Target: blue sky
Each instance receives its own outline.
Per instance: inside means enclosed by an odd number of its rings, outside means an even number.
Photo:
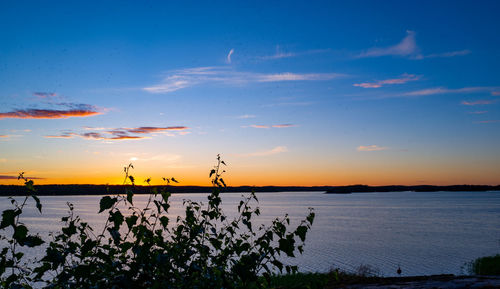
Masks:
[[[119,183],[121,167],[130,161],[134,162],[138,176],[157,178],[171,173],[188,184],[208,184],[206,174],[216,154],[221,153],[230,165],[228,177],[232,185],[332,185],[357,183],[374,184],[409,184],[498,183],[500,178],[500,108],[498,2],[492,1],[405,1],[247,2],[151,2],[115,1],[78,3],[27,1],[0,4],[0,183],[15,183],[16,172],[25,171],[42,183]]]

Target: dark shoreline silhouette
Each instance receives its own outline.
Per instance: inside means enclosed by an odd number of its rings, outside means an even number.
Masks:
[[[258,192],[301,192],[324,191],[328,194],[341,194],[358,193],[381,192],[400,192],[405,191],[426,192],[449,191],[453,192],[466,191],[500,191],[500,185],[495,186],[485,185],[462,185],[440,186],[427,185],[407,186],[396,185],[386,186],[348,185],[350,186],[247,186],[227,187],[224,191],[229,193]],[[118,194],[124,194],[126,189],[132,187],[129,185],[35,185],[37,195],[57,196],[58,195],[95,195]],[[168,190],[170,193],[209,193],[213,190],[211,186],[168,186]],[[27,191],[25,187],[21,185],[0,185],[0,196],[15,196],[26,195]],[[163,188],[167,186],[142,186],[136,185],[134,188],[134,193],[139,194],[149,194],[153,188]]]

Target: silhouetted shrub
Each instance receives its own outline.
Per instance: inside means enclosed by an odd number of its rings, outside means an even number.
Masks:
[[[500,275],[500,255],[494,255],[496,256],[492,256],[482,257],[477,259],[470,264],[470,268],[469,269],[470,273],[480,275]]]
[[[52,234],[52,240],[43,241],[40,236],[30,234],[28,228],[21,221],[22,212],[31,198],[41,214],[42,206],[33,186],[33,182],[20,174],[19,178],[24,180],[28,193],[21,203],[11,198],[13,209],[3,211],[0,225],[2,242],[8,244],[0,253],[0,283],[3,288],[31,288],[36,284],[48,288],[264,288],[269,286],[271,275],[276,272],[297,272],[297,267],[283,264],[279,257],[283,254],[293,258],[296,252],[302,253],[306,235],[314,220],[314,212],[310,209],[309,214],[293,231],[289,231],[290,220],[288,215],[274,220],[270,226],[255,226],[252,222],[252,217],[260,215],[260,210],[252,204],[258,201],[254,192],[239,202],[237,218],[229,219],[222,210],[220,192],[226,185],[222,177],[224,162],[217,155],[217,165],[209,172],[214,191],[208,196],[207,204],[184,200],[185,215],[171,221],[168,216],[170,192],[153,188],[145,208],[137,208],[134,204],[134,177],[129,174],[132,164],[124,168],[125,177],[131,184],[124,195],[101,197],[98,213],[108,213],[103,230],[98,232],[74,214],[73,205],[68,203],[69,214],[61,219],[64,224],[60,231]],[[18,247],[33,248],[46,243],[45,255],[39,260],[27,260]],[[177,181],[173,178],[163,178],[168,183]]]

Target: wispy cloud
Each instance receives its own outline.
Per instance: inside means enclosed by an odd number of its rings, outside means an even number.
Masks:
[[[184,126],[172,126],[168,127],[145,127],[131,128],[127,128],[126,130],[131,133],[145,134],[150,133],[155,133],[169,131],[180,131],[189,129],[188,127]]]
[[[389,56],[414,56],[418,55],[420,51],[416,43],[415,36],[415,31],[407,31],[407,34],[398,44],[391,46],[380,48],[372,48],[358,55],[358,58],[372,57]]]
[[[7,112],[0,113],[0,119],[5,118],[32,119],[55,119],[75,117],[87,117],[102,114],[102,112],[99,112],[96,107],[90,105],[84,104],[60,104],[66,106],[72,105],[71,108],[67,109],[20,109]]]
[[[284,52],[281,50],[279,45],[277,45],[275,54],[272,55],[262,56],[258,58],[266,60],[275,59],[279,59],[284,58],[293,57],[297,55],[296,53],[288,52]]]
[[[43,137],[48,138],[54,138],[67,139],[72,138],[76,136],[80,136],[78,134],[69,132],[65,132],[60,135],[47,135]]]
[[[468,112],[468,114],[484,114],[488,112],[489,111],[471,111],[473,112]]]
[[[265,74],[267,73],[242,72],[233,70],[229,67],[199,67],[174,71],[164,78],[162,82],[159,84],[143,88],[146,91],[153,93],[167,93],[188,87],[208,83],[215,83],[225,85],[241,85],[251,83],[280,82],[285,81],[322,81],[334,79],[345,75],[337,73],[293,73],[289,72]]]
[[[317,73],[299,74],[287,72],[286,73],[270,74],[263,74],[257,75],[256,80],[259,82],[269,82],[292,81],[317,81],[328,80],[336,78],[340,76],[340,74],[332,73]]]
[[[137,136],[129,135],[125,133],[115,132],[102,133],[94,132],[87,132],[89,133],[73,134],[63,134],[58,138],[71,138],[74,136],[78,136],[85,139],[94,140],[137,140],[149,138],[150,137],[141,136]],[[57,138],[57,136],[47,136],[45,137],[53,138]]]
[[[424,89],[421,90],[413,91],[402,94],[404,96],[424,96],[428,95],[445,94],[456,94],[465,93],[476,92],[487,91],[492,90],[497,88],[495,87],[466,87],[454,89],[451,89],[443,87],[438,87],[434,88]]]
[[[329,51],[329,49],[319,49],[296,52],[294,52],[284,51],[279,44],[278,46],[277,44],[275,53],[271,55],[262,56],[258,57],[259,59],[266,60],[272,60],[286,58],[295,57],[299,56],[312,54],[321,53]]]
[[[18,176],[6,175],[0,175],[0,179],[7,180],[17,180],[18,178]],[[36,177],[32,177],[30,176],[25,178],[30,179],[44,179],[46,178]]]
[[[0,135],[0,138],[7,138],[11,136],[8,135]]]
[[[241,115],[236,117],[236,118],[241,119],[248,119],[257,117],[255,115],[245,114],[246,115]]]
[[[109,130],[113,128],[99,127],[95,127],[83,126],[83,129],[86,130]]]
[[[231,64],[231,57],[234,52],[234,49],[231,49],[228,54],[226,58],[226,62],[229,64]]]
[[[464,105],[470,106],[481,105],[486,105],[491,104],[495,102],[494,100],[479,100],[475,101],[462,101],[461,104]]]
[[[87,131],[93,129],[88,127],[84,127],[85,132],[78,133],[72,132],[64,132],[59,135],[47,135],[46,138],[56,138],[67,139],[77,137],[92,140],[137,140],[151,138],[150,136],[145,136],[145,134],[165,134],[169,136],[181,135],[185,135],[190,127],[182,126],[172,126],[168,127],[148,127],[126,128],[116,128],[112,129],[106,128],[93,128],[97,131]]]
[[[412,81],[420,80],[420,76],[419,76],[412,74],[408,74],[404,73],[406,74],[401,75],[401,77],[397,78],[382,80],[374,82],[373,82],[356,83],[352,85],[356,87],[371,88],[379,88],[385,85],[402,84]]]
[[[500,96],[500,91],[493,91],[492,90],[491,95],[496,96]]]
[[[245,128],[247,127],[256,128],[264,129],[268,129],[271,127],[268,125],[251,125],[247,126],[241,126]]]
[[[57,96],[57,94],[52,92],[34,92],[33,95],[34,96],[41,98],[49,98]]]
[[[383,147],[376,145],[370,145],[366,146],[359,146],[357,147],[357,151],[380,151],[389,149],[387,147]]]
[[[258,125],[252,124],[254,125],[243,126],[241,127],[246,128],[248,127],[253,128],[263,129],[278,128],[284,128],[295,127],[296,125],[291,124],[287,124],[269,125]]]
[[[434,53],[425,55],[420,53],[420,49],[416,42],[416,35],[414,31],[407,31],[407,34],[399,43],[392,46],[384,47],[375,47],[367,50],[357,55],[357,58],[375,57],[388,56],[392,56],[407,57],[411,59],[417,59],[415,60],[430,58],[447,58],[451,57],[468,55],[472,52],[466,49],[462,50],[444,52],[440,53]]]
[[[500,120],[486,120],[482,121],[477,121],[473,123],[481,124],[496,123],[500,123]]]
[[[286,146],[278,146],[270,150],[264,151],[260,151],[251,153],[243,154],[236,154],[236,156],[241,157],[254,157],[267,156],[274,155],[282,153],[288,152],[288,150]]]
[[[273,128],[285,128],[294,127],[297,125],[289,124],[280,124],[278,125],[272,125]]]
[[[462,56],[470,54],[472,52],[469,50],[458,50],[460,51],[455,51],[440,53],[431,54],[423,56],[421,57],[424,58],[445,58],[449,57]]]

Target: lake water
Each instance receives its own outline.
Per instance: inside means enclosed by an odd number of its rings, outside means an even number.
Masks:
[[[399,265],[404,276],[448,273],[457,274],[466,273],[464,265],[478,257],[500,253],[500,192],[412,192],[341,194],[325,194],[321,192],[285,192],[281,193],[257,193],[262,214],[258,222],[269,224],[274,218],[288,213],[295,224],[307,215],[307,207],[314,207],[316,215],[312,230],[307,237],[304,255],[286,261],[292,264],[298,264],[300,271],[325,271],[336,268],[352,271],[361,265],[369,265],[385,276],[394,276]],[[60,218],[68,213],[66,202],[73,203],[77,214],[85,221],[98,228],[104,218],[97,213],[100,196],[42,196],[43,210],[42,216],[33,209],[25,210],[22,221],[43,234],[61,229]],[[206,202],[206,194],[174,194],[171,198],[171,215],[183,214],[182,199]],[[236,214],[236,207],[241,199],[240,192],[222,195],[225,213],[230,216]],[[146,204],[147,196],[134,196],[134,205],[139,206]],[[10,202],[5,198],[0,198],[0,211],[10,207]]]

